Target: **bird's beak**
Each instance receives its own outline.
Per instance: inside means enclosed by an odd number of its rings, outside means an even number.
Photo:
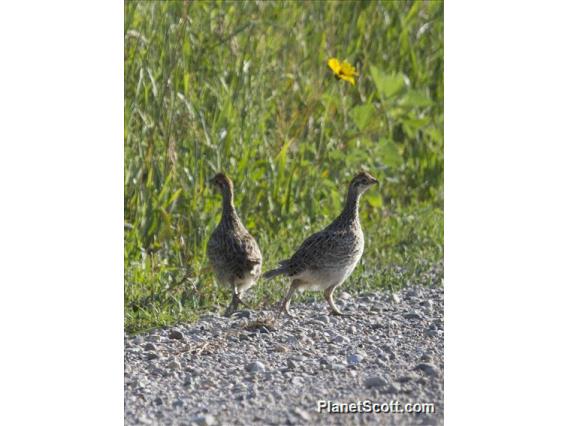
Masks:
[[[378,184],[378,179],[377,179],[373,177],[371,180],[372,184]]]

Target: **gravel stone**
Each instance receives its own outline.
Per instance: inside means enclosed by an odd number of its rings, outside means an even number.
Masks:
[[[170,329],[169,338],[172,339],[183,340],[184,338],[183,334],[180,331],[173,329],[171,331]]]
[[[211,415],[207,414],[209,415],[201,416],[196,416],[189,419],[190,424],[194,424],[198,426],[211,426],[215,425],[215,418]]]
[[[365,380],[365,386],[368,387],[380,387],[385,386],[389,383],[388,382],[384,377],[380,376],[373,376],[366,379]]]
[[[420,370],[427,374],[429,376],[438,376],[440,375],[440,371],[435,365],[428,363],[421,363],[416,366],[416,369]]]
[[[321,315],[317,315],[314,319],[322,322],[326,324],[329,324],[331,320],[329,315],[319,314]]]
[[[408,373],[410,374],[405,374],[398,377],[395,380],[400,383],[405,383],[410,382],[419,378],[420,377],[413,373]]]
[[[144,350],[149,351],[157,351],[157,348],[155,344],[150,342],[144,346]]]
[[[345,345],[350,343],[350,339],[348,337],[340,335],[338,335],[334,337],[332,341],[337,344]]]
[[[263,372],[266,370],[265,366],[262,362],[256,361],[253,362],[248,364],[247,364],[245,368],[246,371],[254,373]]]
[[[415,311],[412,311],[405,314],[404,313],[404,318],[409,319],[421,319],[422,317],[422,315]]]
[[[297,362],[292,359],[293,358],[288,358],[286,362],[289,369],[294,369],[298,368],[298,366]]]
[[[309,422],[311,419],[311,415],[305,410],[300,408],[296,408],[292,411],[296,414],[303,420]]]
[[[253,314],[250,310],[244,310],[236,312],[232,316],[232,318],[243,319],[248,319],[252,318]]]
[[[347,355],[347,364],[350,365],[355,365],[359,364],[363,361],[364,357],[362,354],[356,353],[355,354],[351,354]]]
[[[286,346],[279,344],[275,344],[273,348],[273,351],[276,352],[285,353],[283,352],[288,352],[288,348]]]
[[[294,377],[291,379],[291,383],[296,386],[300,387],[304,384],[304,380],[300,377]]]
[[[177,360],[173,360],[168,364],[168,368],[176,370],[181,370],[181,365]]]

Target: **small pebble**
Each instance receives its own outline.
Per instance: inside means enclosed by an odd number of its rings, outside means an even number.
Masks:
[[[144,346],[144,349],[147,351],[156,351],[157,349],[155,344],[150,342]]]
[[[283,353],[288,351],[288,349],[286,346],[276,343],[273,347],[273,351],[276,352]]]
[[[421,363],[416,366],[416,369],[422,371],[429,376],[438,376],[440,375],[440,371],[437,367],[432,364],[428,363]]]
[[[183,334],[180,331],[173,329],[171,331],[170,329],[169,338],[172,339],[183,340],[184,338]]]
[[[169,363],[168,364],[168,368],[176,370],[180,370],[181,369],[181,365],[177,360],[173,360]]]
[[[412,373],[407,374],[403,375],[402,375],[396,378],[395,380],[400,383],[405,383],[410,382],[419,378],[416,374]]]
[[[253,361],[255,362],[250,363],[245,366],[245,370],[249,372],[256,373],[265,371],[265,366],[262,362],[258,361]]]
[[[350,339],[345,336],[340,335],[336,335],[332,340],[334,343],[343,345],[344,344],[348,344],[350,343]]]
[[[296,369],[298,366],[296,362],[293,359],[289,358],[287,360],[287,367],[290,369]]]
[[[422,317],[423,316],[419,313],[415,311],[411,311],[405,314],[404,313],[404,318],[409,319],[421,319]]]
[[[346,356],[347,364],[350,365],[355,365],[359,364],[363,361],[364,357],[363,355],[358,353],[353,353],[355,354],[350,354]]]
[[[235,313],[231,316],[232,318],[241,319],[250,319],[252,316],[252,312],[249,310],[243,310]]]
[[[401,301],[401,299],[399,295],[395,293],[393,293],[390,298],[391,301],[397,304],[399,304]]]
[[[388,384],[388,382],[384,377],[377,375],[378,376],[373,376],[366,379],[364,383],[366,387],[380,387],[384,386]]]
[[[303,420],[307,422],[309,422],[311,419],[311,415],[305,410],[301,408],[296,408],[292,411],[296,414]]]
[[[304,385],[304,380],[300,377],[293,377],[291,380],[291,384],[295,386],[300,387]]]
[[[211,426],[215,424],[215,419],[212,415],[208,414],[207,415],[201,416],[196,416],[189,419],[189,421],[190,425],[194,424],[198,426]]]

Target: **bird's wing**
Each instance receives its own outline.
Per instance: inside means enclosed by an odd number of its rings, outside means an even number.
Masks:
[[[214,269],[218,269],[222,268],[225,264],[226,260],[225,251],[226,251],[225,244],[222,237],[220,233],[216,231],[214,231],[209,240],[207,246],[207,255]]]
[[[218,264],[222,268],[227,270],[239,278],[243,278],[245,273],[250,272],[255,266],[262,263],[262,256],[256,240],[248,233],[236,234],[232,233],[223,237],[212,236],[208,245],[208,254],[214,264]]]
[[[309,237],[304,241],[296,252],[286,263],[289,275],[292,276],[302,272],[307,269],[317,268],[319,258],[329,252],[336,243],[337,233],[332,230],[324,229],[324,230],[314,234]]]
[[[256,264],[260,264],[262,261],[262,255],[258,245],[255,239],[247,232],[238,237],[238,243],[240,250],[243,255],[244,261],[252,265]]]

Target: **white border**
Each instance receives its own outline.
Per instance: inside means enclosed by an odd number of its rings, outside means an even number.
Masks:
[[[27,1],[2,3],[0,7],[0,122],[0,223],[2,227],[0,248],[1,318],[0,381],[0,424],[114,425],[123,423],[123,238],[123,2]]]
[[[565,406],[567,377],[565,365],[566,314],[567,208],[566,123],[568,88],[566,4],[561,2],[445,2],[445,280],[446,332],[445,395],[446,425],[560,424],[566,421],[561,407]]]

